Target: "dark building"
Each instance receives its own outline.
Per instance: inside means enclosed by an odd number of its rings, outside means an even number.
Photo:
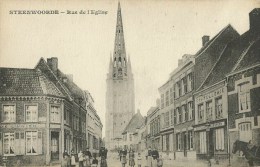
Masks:
[[[61,162],[62,158],[62,154],[65,150],[77,152],[86,148],[86,100],[84,100],[84,92],[73,82],[71,78],[61,72],[58,68],[58,58],[53,58],[47,59],[47,63],[42,57],[34,69],[6,68],[0,68],[0,115],[1,120],[0,125],[0,155],[7,156],[10,163],[16,164],[19,160],[22,165],[42,165],[54,162]]]

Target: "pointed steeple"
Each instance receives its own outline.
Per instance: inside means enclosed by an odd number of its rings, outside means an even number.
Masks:
[[[118,4],[117,17],[116,30],[115,35],[115,39],[113,57],[113,76],[117,79],[121,79],[127,77],[127,63],[125,47],[124,35],[122,18],[120,1]]]

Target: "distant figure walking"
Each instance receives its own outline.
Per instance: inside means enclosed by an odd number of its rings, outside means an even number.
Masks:
[[[68,154],[64,154],[63,157],[63,158],[61,166],[64,167],[70,167],[70,158]]]
[[[157,161],[157,166],[159,167],[163,167],[163,161],[162,156],[161,154]]]
[[[71,151],[71,167],[75,167],[76,165],[76,159],[74,151]]]
[[[133,148],[130,148],[129,155],[129,165],[130,167],[134,167],[135,166],[135,162],[134,157],[135,159],[134,152],[132,149]]]
[[[122,151],[121,149],[121,159],[120,157],[121,161],[122,167],[125,167],[125,165],[127,162],[126,158],[127,152],[127,151],[124,147]]]
[[[97,161],[95,154],[93,157],[95,158],[93,159],[91,167],[97,167],[98,165],[98,159]]]
[[[83,154],[81,150],[80,151],[78,154],[79,163],[79,167],[83,167],[84,154]]]
[[[142,162],[142,158],[140,153],[138,153],[137,161],[138,167],[141,167]]]
[[[152,158],[153,160],[152,156],[152,152],[151,147],[149,147],[147,153],[146,157],[147,163],[146,167],[147,166],[148,167],[152,167]]]

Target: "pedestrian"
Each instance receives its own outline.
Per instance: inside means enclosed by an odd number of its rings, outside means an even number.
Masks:
[[[150,167],[152,167],[152,158],[153,160],[152,156],[152,152],[151,147],[149,147],[146,155],[147,165],[145,166]]]
[[[154,148],[152,152],[152,167],[157,167],[157,159],[159,158],[159,154],[157,150]]]
[[[64,155],[61,166],[64,167],[70,167],[70,159],[68,154],[64,154]]]
[[[159,167],[163,167],[163,161],[162,156],[161,154],[157,161],[157,166]]]
[[[137,161],[138,167],[141,167],[142,161],[141,153],[138,153]]]
[[[92,156],[89,150],[89,148],[87,148],[87,150],[83,153],[84,155],[84,160],[83,161],[84,167],[90,167],[91,165],[91,158]]]
[[[125,165],[127,162],[126,158],[127,152],[127,151],[124,147],[121,153],[121,159],[122,167],[125,167]]]
[[[134,155],[134,150],[133,152],[132,148],[130,148],[129,155],[129,165],[130,167],[134,167],[135,166]]]
[[[85,167],[83,165],[84,155],[80,149],[80,152],[78,154],[79,163],[79,167]]]
[[[92,162],[92,166],[90,167],[97,167],[98,165],[98,160],[97,160],[95,155],[93,156],[94,158]]]
[[[76,167],[76,159],[73,149],[71,152],[71,167]]]

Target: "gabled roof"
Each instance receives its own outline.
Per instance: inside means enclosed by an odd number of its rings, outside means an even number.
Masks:
[[[260,39],[251,34],[249,30],[238,38],[230,42],[225,49],[220,58],[215,65],[212,70],[209,76],[208,76],[200,89],[200,90],[207,87],[219,82],[225,78],[230,72],[233,72],[246,68],[255,64],[259,64],[260,62]]]
[[[137,128],[139,128],[145,123],[145,119],[143,117],[140,113],[141,112],[137,112],[131,119],[128,124],[124,130],[122,134],[124,134],[128,132],[135,132]]]
[[[64,96],[60,90],[49,80],[42,74],[40,70],[33,69],[11,68],[0,68],[0,95],[9,96],[16,96],[21,95],[19,96],[42,95],[51,95],[55,96],[64,97]]]

